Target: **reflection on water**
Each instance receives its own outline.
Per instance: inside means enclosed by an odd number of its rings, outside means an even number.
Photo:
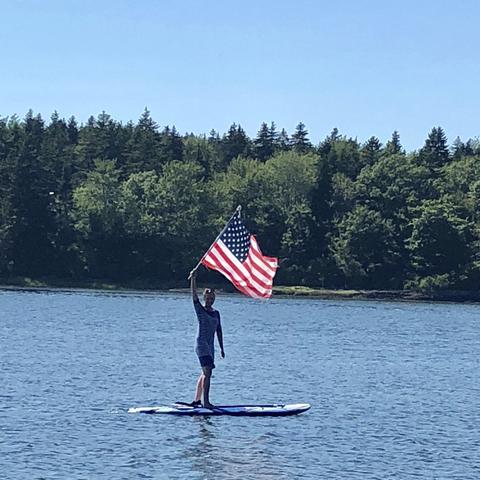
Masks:
[[[194,417],[190,427],[194,433],[196,440],[192,441],[193,445],[186,447],[183,455],[191,464],[191,472],[199,473],[202,478],[213,478],[219,470],[218,463],[214,458],[219,456],[219,452],[216,447],[214,428],[212,424],[212,419],[206,417],[204,418]]]
[[[0,466],[1,478],[210,479],[383,479],[426,478],[474,480],[480,478],[478,451],[480,444],[479,388],[480,336],[478,332],[479,307],[466,305],[406,304],[276,299],[264,303],[240,297],[218,296],[217,303],[222,315],[227,359],[218,361],[212,386],[212,399],[216,404],[308,402],[314,407],[306,414],[289,418],[183,417],[127,415],[129,406],[165,404],[190,397],[199,373],[194,353],[195,319],[189,296],[160,295],[0,291]]]
[[[268,447],[269,435],[261,435],[258,439],[254,437],[245,442],[243,438],[232,438],[225,440],[225,431],[219,438],[215,431],[229,428],[228,421],[223,425],[219,425],[218,418],[193,417],[191,428],[196,434],[196,438],[190,446],[186,447],[182,455],[191,462],[191,472],[199,475],[199,478],[241,479],[254,479],[267,480],[288,478],[282,474],[281,465],[278,465],[275,456]]]

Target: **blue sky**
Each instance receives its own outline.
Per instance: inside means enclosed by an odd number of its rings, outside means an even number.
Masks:
[[[455,1],[307,1],[203,1],[185,0],[181,2],[102,0],[63,1],[14,0],[2,2],[0,17],[0,115],[23,114],[30,108],[48,118],[55,109],[64,117],[75,115],[80,122],[104,110],[120,121],[137,120],[146,106],[151,110],[153,118],[161,125],[176,125],[180,132],[208,133],[212,128],[224,133],[232,122],[240,123],[251,137],[255,135],[262,121],[273,122],[291,132],[300,120],[306,124],[312,141],[318,143],[336,126],[343,133],[363,141],[375,134],[384,143],[395,129],[400,132],[402,142],[408,150],[420,148],[431,128],[438,125],[445,129],[450,141],[458,135],[465,139],[479,135],[480,86],[480,2],[472,0]]]

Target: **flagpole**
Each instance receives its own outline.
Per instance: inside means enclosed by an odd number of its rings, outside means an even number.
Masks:
[[[237,212],[241,212],[241,205],[238,205],[234,212],[230,218],[227,222],[222,230],[212,243],[208,250],[205,253],[195,267],[190,273],[188,279],[190,279],[193,273],[198,269],[201,264],[203,259],[206,257],[213,247],[214,245],[217,241],[222,235],[228,227],[228,226],[233,218],[237,213]]]

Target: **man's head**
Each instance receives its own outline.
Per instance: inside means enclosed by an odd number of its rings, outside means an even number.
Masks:
[[[212,288],[206,288],[204,291],[203,295],[206,308],[207,307],[211,307],[215,301],[215,290]]]

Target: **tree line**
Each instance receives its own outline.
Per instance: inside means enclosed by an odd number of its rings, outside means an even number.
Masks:
[[[0,119],[0,277],[6,279],[15,277],[58,278],[75,280],[102,279],[118,282],[142,281],[169,284],[182,281],[210,244],[238,204],[242,204],[248,228],[257,235],[265,254],[281,258],[276,284],[338,288],[389,289],[444,289],[479,290],[480,270],[480,141],[456,139],[450,147],[441,127],[433,127],[420,150],[406,152],[396,131],[384,146],[374,135],[364,143],[333,130],[319,145],[313,145],[303,122],[290,134],[273,123],[262,123],[255,138],[250,138],[240,125],[233,124],[224,135],[212,130],[209,135],[180,134],[175,127],[160,128],[146,109],[137,122],[122,123],[103,113],[81,125],[73,117],[67,120],[54,113],[48,122],[31,111],[22,119],[15,116]]]

